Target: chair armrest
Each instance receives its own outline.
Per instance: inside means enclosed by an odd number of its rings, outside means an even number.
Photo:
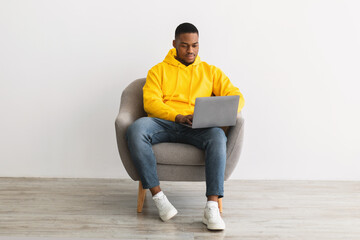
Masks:
[[[134,180],[140,180],[135,167],[131,159],[127,144],[126,137],[126,132],[128,127],[140,117],[147,116],[143,108],[142,95],[142,87],[145,83],[145,79],[138,79],[130,84],[128,87],[126,87],[121,96],[120,109],[115,121],[116,136],[119,153],[124,166],[126,170],[130,177]]]
[[[131,159],[130,153],[128,149],[126,138],[126,134],[127,128],[134,122],[131,120],[135,119],[129,114],[124,112],[120,112],[116,118],[115,123],[116,135],[117,145],[121,160],[125,168],[125,169],[129,175],[133,180],[137,180],[140,178],[139,177]]]
[[[237,114],[237,121],[235,126],[233,126],[229,127],[227,134],[227,158],[225,174],[225,180],[227,180],[228,179],[238,163],[242,148],[243,143],[244,131],[244,122],[245,122],[241,112]]]

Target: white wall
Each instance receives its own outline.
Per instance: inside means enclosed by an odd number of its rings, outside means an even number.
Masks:
[[[239,179],[305,179],[360,180],[360,115],[359,74],[360,58],[360,5],[358,1],[301,0],[293,1],[282,0],[210,1],[132,1],[64,0],[50,1],[30,0],[26,1],[0,0],[0,176],[128,178],[117,152],[114,123],[118,110],[121,91],[133,80],[147,75],[148,69],[163,59],[170,48],[176,26],[185,21],[193,22],[200,31],[200,55],[202,59],[221,68],[240,89],[245,96],[246,104],[243,112],[246,119],[246,131],[243,152],[239,164],[232,177]]]

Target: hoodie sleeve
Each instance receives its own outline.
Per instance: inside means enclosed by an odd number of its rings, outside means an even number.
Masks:
[[[232,84],[227,76],[218,68],[212,65],[213,69],[213,93],[217,96],[231,96],[238,95],[240,96],[238,108],[238,112],[240,112],[243,107],[244,107],[245,101],[243,96],[239,89]]]
[[[145,113],[146,111],[150,117],[154,117],[159,118],[166,120],[175,121],[175,118],[178,114],[178,112],[163,102],[163,93],[161,87],[161,80],[159,76],[152,68],[148,73],[145,84],[143,88],[143,99]]]

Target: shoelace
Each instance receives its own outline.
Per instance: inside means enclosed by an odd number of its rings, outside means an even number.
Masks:
[[[219,212],[218,208],[214,207],[210,207],[212,208],[209,208],[209,217],[211,218],[216,217],[214,218],[218,218],[219,214]]]
[[[163,196],[157,199],[157,200],[159,203],[164,202],[165,202],[165,196]],[[165,204],[158,204],[158,208],[161,210],[165,209]]]

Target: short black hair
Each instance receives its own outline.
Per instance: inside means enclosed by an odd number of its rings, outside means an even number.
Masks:
[[[198,29],[192,24],[190,23],[185,22],[187,23],[183,23],[178,26],[175,31],[175,38],[177,38],[180,34],[185,33],[197,33],[199,35]]]

